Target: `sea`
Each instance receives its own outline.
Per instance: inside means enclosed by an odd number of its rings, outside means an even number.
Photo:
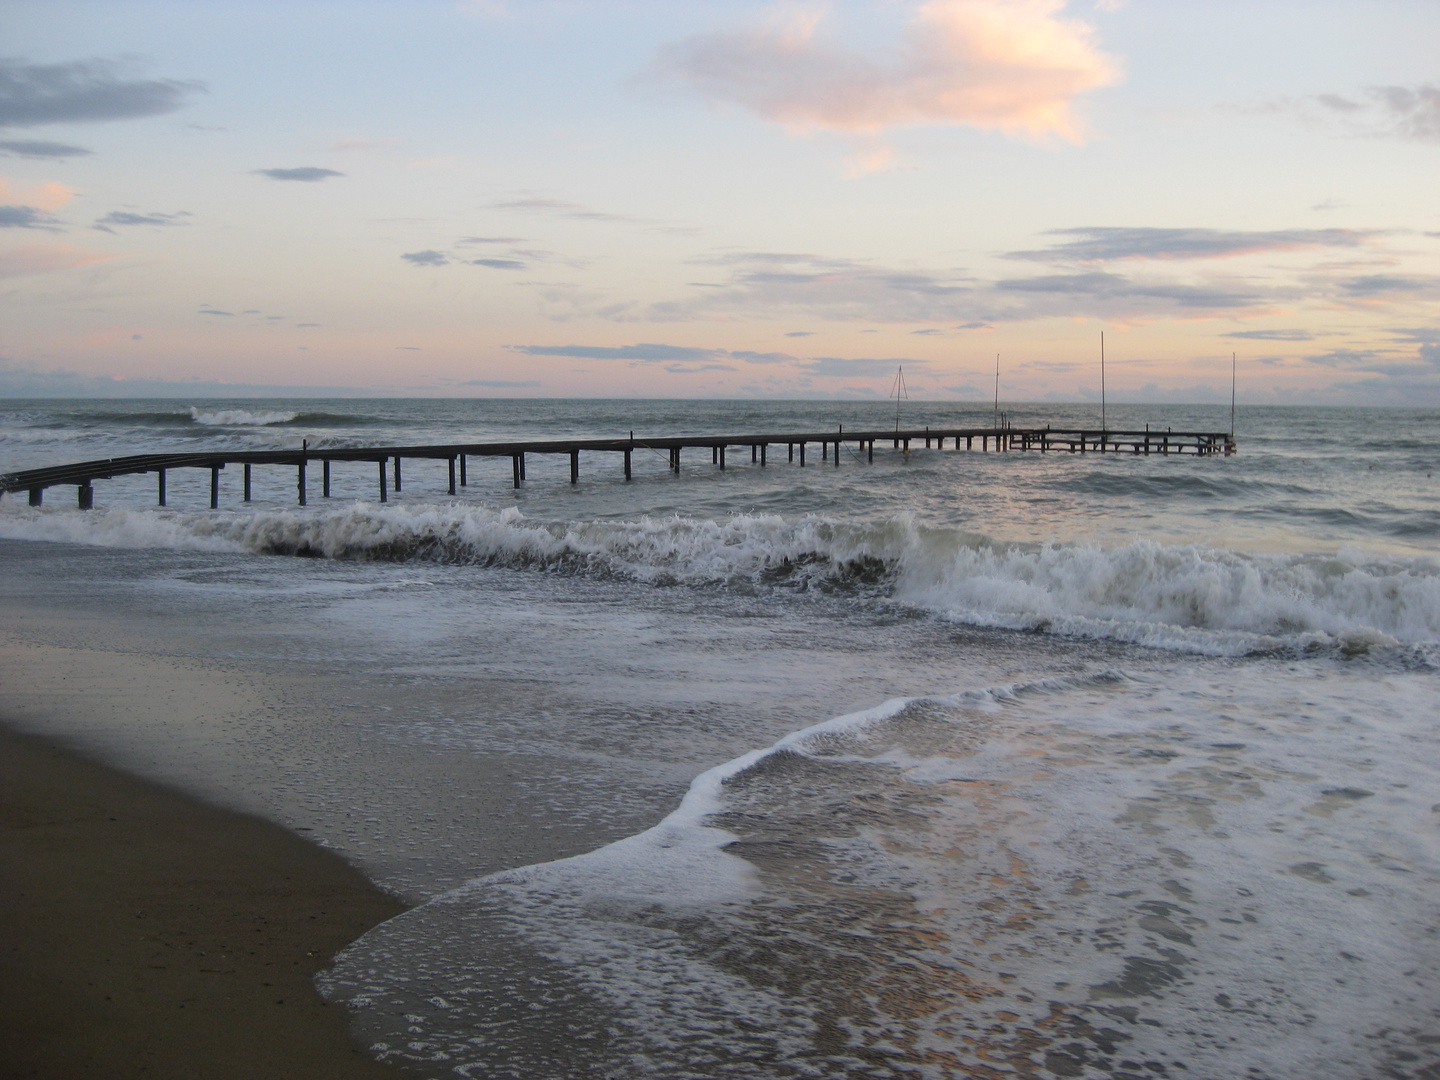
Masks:
[[[354,941],[318,981],[375,1057],[439,1078],[1335,1078],[1440,1078],[1440,410],[1239,407],[1233,457],[894,448],[790,462],[782,443],[762,465],[733,448],[722,471],[705,451],[687,451],[675,476],[663,452],[637,451],[628,483],[618,453],[583,452],[575,485],[565,456],[531,455],[519,490],[507,458],[469,458],[466,485],[450,497],[444,461],[404,460],[403,488],[381,504],[375,463],[335,463],[328,500],[312,466],[307,507],[297,506],[294,467],[257,466],[249,505],[232,466],[209,509],[209,470],[171,470],[163,509],[151,475],[96,481],[93,510],[59,487],[36,509],[19,493],[0,498],[1,639],[65,663],[11,663],[0,682],[0,709],[126,766],[276,821],[341,854],[413,908]],[[548,438],[744,434],[991,425],[996,406],[879,401],[419,400],[113,400],[0,402],[0,472],[143,452],[326,448]],[[1230,431],[1230,407],[1107,405],[1108,427]],[[1099,427],[1098,404],[1000,403],[1013,426]]]

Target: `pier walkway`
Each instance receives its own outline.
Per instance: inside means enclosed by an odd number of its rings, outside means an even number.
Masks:
[[[166,506],[166,477],[169,470],[191,468],[211,470],[210,508],[219,507],[219,473],[229,465],[243,466],[243,500],[251,501],[252,469],[260,465],[296,468],[298,505],[307,504],[307,470],[317,462],[321,468],[322,496],[330,497],[332,463],[365,462],[378,466],[378,501],[387,502],[392,473],[394,491],[402,491],[402,459],[448,460],[450,496],[467,483],[467,458],[510,457],[515,488],[526,480],[526,455],[569,455],[571,483],[578,483],[581,453],[621,453],[625,480],[631,480],[633,452],[643,450],[666,451],[671,472],[680,474],[682,450],[710,450],[710,465],[724,470],[729,450],[748,448],[751,463],[766,466],[771,448],[785,446],[788,462],[806,466],[806,447],[820,445],[820,461],[840,465],[842,444],[872,463],[877,442],[908,454],[913,443],[944,451],[947,441],[957,449],[1000,452],[1023,451],[1086,453],[1177,454],[1207,456],[1235,453],[1234,437],[1230,433],[1124,430],[1025,428],[1001,426],[986,428],[934,428],[863,431],[705,436],[634,437],[615,439],[536,440],[430,445],[309,449],[274,451],[227,451],[136,455],[0,474],[0,493],[26,491],[31,506],[42,505],[44,491],[51,486],[76,485],[80,509],[93,507],[93,481],[143,473],[156,473],[158,505]]]

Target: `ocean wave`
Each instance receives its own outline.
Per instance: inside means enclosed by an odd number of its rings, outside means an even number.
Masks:
[[[519,510],[457,505],[379,506],[361,502],[324,510],[213,512],[32,509],[7,500],[0,536],[130,547],[184,547],[347,560],[472,564],[602,576],[660,586],[720,587],[745,591],[818,592],[895,603],[961,624],[1119,641],[1213,656],[1337,647],[1349,651],[1440,643],[1440,566],[1432,559],[1377,556],[1353,549],[1327,554],[1248,553],[1194,546],[1168,546],[1142,539],[1111,548],[1082,544],[1007,544],[964,530],[921,525],[908,515],[852,524],[818,516],[739,515],[719,520],[673,517],[618,521],[543,521],[528,519]]]
[[[299,414],[294,411],[263,410],[254,412],[241,409],[226,409],[214,411],[205,411],[192,406],[190,410],[191,419],[196,423],[206,426],[266,426],[288,423],[295,420]]]

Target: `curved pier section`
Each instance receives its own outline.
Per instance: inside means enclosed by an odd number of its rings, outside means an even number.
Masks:
[[[232,465],[243,468],[243,501],[250,502],[252,468],[257,465],[295,468],[298,505],[307,505],[307,471],[312,464],[320,465],[322,496],[330,497],[331,462],[373,462],[377,467],[379,501],[387,502],[390,479],[396,492],[402,491],[402,459],[448,460],[449,494],[466,485],[468,457],[511,457],[514,487],[519,488],[525,480],[527,454],[568,455],[571,483],[578,483],[581,451],[622,454],[624,479],[632,479],[632,454],[638,450],[667,451],[671,472],[680,474],[683,450],[710,450],[710,466],[725,469],[728,450],[748,450],[751,463],[766,466],[771,448],[785,446],[788,463],[806,466],[806,446],[820,445],[820,461],[839,467],[842,445],[852,445],[872,463],[877,443],[906,453],[923,442],[925,449],[947,449],[994,452],[1025,451],[1083,453],[1177,454],[1207,456],[1235,454],[1235,442],[1231,433],[1084,429],[1002,428],[931,428],[885,431],[833,432],[634,438],[522,441],[414,446],[328,448],[323,451],[252,451],[138,455],[0,474],[0,493],[27,491],[30,505],[41,506],[46,488],[76,485],[79,509],[91,509],[94,498],[93,481],[135,474],[156,473],[158,506],[166,505],[166,478],[168,470],[184,468],[210,469],[211,509],[219,507],[219,472]]]

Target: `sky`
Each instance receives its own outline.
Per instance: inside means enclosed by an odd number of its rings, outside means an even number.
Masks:
[[[990,401],[998,367],[1002,400],[1098,400],[1102,333],[1109,401],[1229,401],[1233,355],[1242,403],[1440,406],[1440,5],[1431,0],[884,0],[778,4],[731,0],[420,0],[387,3],[7,1],[0,9],[0,396],[306,394],[739,398],[885,398],[901,365],[913,398]]]

